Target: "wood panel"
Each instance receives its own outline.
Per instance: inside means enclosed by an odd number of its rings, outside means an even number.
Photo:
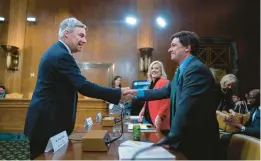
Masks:
[[[23,56],[24,40],[25,34],[26,14],[27,4],[27,0],[19,0],[21,1],[14,0],[10,0],[9,20],[8,33],[8,37],[7,44],[10,45],[18,47],[19,49],[20,56],[19,57],[19,64],[18,71],[12,72],[7,71],[5,74],[5,86],[11,94],[13,92],[21,93],[22,72]]]
[[[33,16],[37,18],[37,23],[34,24],[26,23],[26,27],[24,47],[22,91],[25,95],[33,90],[35,86],[38,65],[41,56],[45,50],[57,40],[58,28],[60,21],[69,16],[73,16],[83,21],[89,28],[87,35],[88,43],[82,52],[75,55],[76,59],[80,61],[89,62],[114,63],[114,75],[121,75],[124,81],[123,85],[129,85],[131,81],[137,79],[139,74],[138,69],[138,58],[139,54],[137,40],[137,27],[133,27],[127,26],[124,22],[125,15],[138,15],[140,0],[113,0],[109,1],[99,0],[48,0],[44,1],[36,0],[27,0],[27,16]],[[220,37],[234,39],[237,43],[238,48],[240,89],[242,94],[252,88],[259,88],[260,77],[260,46],[259,42],[260,22],[260,1],[233,0],[229,1],[225,0],[216,1],[212,0],[207,1],[203,0],[189,1],[191,0],[153,0],[153,8],[154,18],[152,15],[153,23],[157,15],[161,15],[167,19],[167,26],[164,28],[159,28],[154,22],[153,27],[153,36],[149,36],[154,42],[148,42],[154,45],[153,60],[159,60],[163,62],[169,79],[172,79],[177,64],[172,62],[167,51],[169,47],[171,34],[181,30],[191,30],[197,33],[202,37]],[[8,22],[4,23],[0,23],[0,42],[3,43],[7,42]],[[9,16],[9,0],[0,0],[0,15],[3,14]],[[5,72],[3,72],[3,59],[1,59],[0,72],[0,83],[3,82]],[[150,11],[144,11],[144,15]],[[144,23],[142,20],[138,23]],[[148,5],[148,9],[152,9]]]
[[[57,1],[50,0],[42,1],[28,0],[28,14],[33,15],[37,18],[37,24],[31,24],[27,23],[26,27],[25,48],[25,60],[22,85],[23,85],[23,93],[28,93],[33,92],[37,76],[38,65],[42,55],[53,43],[57,41],[59,24],[64,18],[71,17],[76,17],[88,26],[87,39],[88,43],[84,47],[83,51],[74,55],[76,60],[80,62],[109,63],[114,64],[114,74],[119,75],[123,77],[123,86],[127,86],[135,79],[137,79],[138,73],[138,67],[137,63],[138,59],[136,39],[136,28],[129,28],[124,22],[124,15],[121,13],[135,11],[137,2],[130,0],[123,1],[119,0],[110,1],[94,0],[85,1],[81,0],[62,0],[64,1],[56,0]],[[91,80],[96,83],[104,85],[108,84],[107,79],[100,79],[99,76],[90,78],[86,74],[86,78]],[[35,76],[31,76],[33,72]]]
[[[0,22],[0,45],[3,44],[7,44],[8,32],[8,28],[9,22],[8,24],[9,15],[10,1],[8,0],[1,0],[0,3],[0,17],[3,17],[7,20],[4,22]],[[6,57],[4,52],[3,51],[1,47],[0,48],[0,85],[4,85],[5,81],[5,75],[6,71],[5,58]]]
[[[154,36],[154,44],[155,48],[153,58],[155,60],[161,60],[165,65],[167,74],[169,79],[173,77],[175,70],[177,64],[170,60],[170,56],[167,52],[170,45],[170,37],[176,32],[183,30],[188,30],[196,32],[201,37],[219,37],[233,39],[236,41],[238,50],[239,66],[239,74],[238,76],[240,81],[239,88],[242,95],[252,88],[260,88],[260,9],[260,1],[230,0],[231,1],[223,0],[198,0],[194,1],[186,0],[154,0],[155,15],[161,15],[167,19],[167,28],[161,28],[155,25]]]
[[[0,132],[23,132],[26,115],[27,111],[30,101],[29,99],[1,99],[0,102]],[[84,121],[87,117],[92,117],[93,121],[95,121],[97,112],[101,112],[104,117],[108,114],[108,110],[107,106],[102,100],[92,99],[81,99],[78,101],[77,110],[77,114],[75,127],[83,127]]]
[[[137,9],[138,21],[139,23],[137,27],[137,45],[138,49],[147,47],[154,48],[153,42],[154,30],[153,22],[154,16],[154,2],[150,0],[138,0],[137,3]],[[148,79],[147,77],[147,73],[139,72],[138,77],[139,80],[144,80]],[[139,51],[139,55],[140,57],[140,53]]]

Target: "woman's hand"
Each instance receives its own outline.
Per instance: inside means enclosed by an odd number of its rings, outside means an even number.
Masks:
[[[162,124],[161,118],[158,114],[155,119],[155,122],[156,130],[160,130],[161,128],[161,122]]]
[[[234,110],[230,109],[229,111],[234,117],[236,114],[236,112]]]
[[[223,121],[227,122],[231,122],[232,118],[231,120],[231,117],[228,116],[230,115],[224,114],[221,115],[223,119]]]
[[[140,122],[140,124],[143,120],[143,115],[139,114],[138,118],[138,122]]]

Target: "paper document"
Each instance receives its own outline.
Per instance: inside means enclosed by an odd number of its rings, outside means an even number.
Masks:
[[[154,129],[151,124],[137,124],[140,125],[140,129],[143,130]],[[134,124],[129,124],[128,127],[129,130],[132,130],[133,129],[133,125],[136,125]]]
[[[133,120],[138,120],[139,116],[130,116],[130,119]]]
[[[150,142],[146,142],[138,141],[129,140],[127,141],[126,141],[120,144],[121,147],[125,147],[123,146],[128,147],[147,147],[152,145],[154,144]]]
[[[129,140],[121,144],[118,149],[119,155],[119,159],[122,160],[128,160],[132,159],[133,155],[138,151],[144,148],[150,147],[154,143],[141,142],[137,141],[133,141]],[[143,152],[136,156],[136,160],[141,159],[152,160],[159,159],[161,160],[172,159],[172,160],[176,158],[173,154],[170,153],[162,147],[160,145],[159,147],[155,147],[153,148]]]

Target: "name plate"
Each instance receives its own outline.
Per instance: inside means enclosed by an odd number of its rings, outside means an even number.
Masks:
[[[64,131],[50,138],[46,147],[45,152],[48,152],[53,149],[53,153],[54,153],[68,143],[68,136],[66,131]]]
[[[93,124],[92,118],[90,117],[86,119],[84,123],[84,127],[88,126],[92,126]]]
[[[102,119],[102,115],[100,111],[96,116],[96,122],[99,123],[100,123]]]

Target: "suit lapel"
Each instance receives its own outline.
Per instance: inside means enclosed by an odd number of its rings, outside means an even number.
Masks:
[[[186,73],[190,65],[196,60],[198,59],[195,57],[193,57],[188,63],[184,70],[183,70],[181,74],[180,72],[180,79],[178,79],[177,85],[179,85],[182,78],[184,74],[185,73]]]

